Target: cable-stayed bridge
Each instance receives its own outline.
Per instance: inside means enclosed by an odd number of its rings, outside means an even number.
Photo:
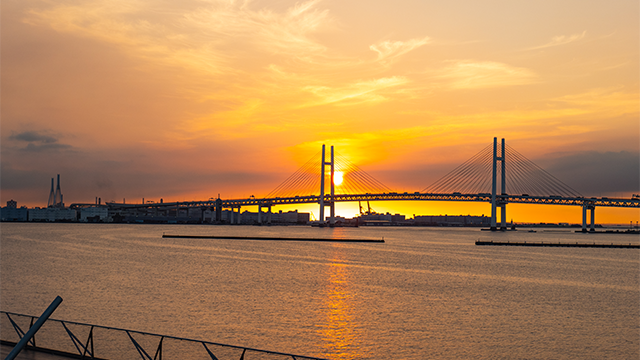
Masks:
[[[419,191],[398,193],[380,182],[341,155],[337,154],[332,146],[328,155],[325,147],[265,197],[257,198],[253,196],[243,199],[213,199],[202,201],[144,204],[125,204],[107,203],[112,208],[184,208],[195,207],[216,209],[216,221],[221,221],[222,209],[231,209],[231,224],[236,210],[239,218],[241,207],[258,206],[258,223],[268,219],[274,205],[319,204],[321,223],[332,226],[335,220],[335,204],[339,202],[372,201],[450,201],[487,202],[491,204],[491,230],[506,229],[506,205],[511,203],[580,206],[582,210],[582,230],[587,231],[587,216],[590,211],[590,229],[595,229],[595,207],[613,207],[640,208],[640,198],[625,199],[586,197],[541,168],[514,149],[506,145],[504,138],[499,145],[495,137],[493,142],[459,166],[431,185]],[[325,207],[329,207],[328,222],[324,217]],[[498,211],[501,219],[498,226]]]

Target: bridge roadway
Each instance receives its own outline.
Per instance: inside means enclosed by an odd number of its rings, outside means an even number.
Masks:
[[[212,199],[205,201],[174,202],[143,204],[130,204],[106,203],[113,208],[126,208],[130,209],[155,207],[156,208],[215,207],[219,205],[224,208],[233,208],[247,206],[258,206],[265,207],[278,205],[309,204],[319,203],[319,195],[307,195],[305,196],[262,198],[230,199],[224,200],[220,199],[216,200]],[[497,202],[508,203],[583,206],[640,208],[640,199],[634,199],[582,197],[542,196],[531,196],[524,194],[522,195],[496,195]],[[368,194],[334,194],[334,202],[377,201],[446,201],[491,202],[491,194],[487,193],[473,194],[465,194],[457,193],[447,194],[425,193],[416,192],[412,193],[402,193],[390,192],[391,193]],[[324,195],[324,203],[328,205],[331,201],[331,195]],[[79,208],[86,204],[72,204]]]

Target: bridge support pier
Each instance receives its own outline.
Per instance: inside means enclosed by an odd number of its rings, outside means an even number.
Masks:
[[[506,220],[506,203],[502,203],[498,206],[500,207],[501,219],[501,225],[500,229],[502,230],[506,230],[507,229]]]
[[[262,225],[262,208],[264,207],[268,208],[267,219],[267,223],[270,224],[271,224],[271,213],[272,215],[271,209],[271,205],[264,205],[260,204],[259,206],[258,204],[258,224]]]
[[[241,224],[241,206],[235,206],[232,205],[230,209],[230,223],[231,225],[236,224]],[[235,209],[236,207],[238,208],[238,213],[236,218],[235,214]]]
[[[587,232],[587,212],[590,211],[590,222],[589,226],[590,230],[588,231],[594,232],[595,230],[595,206],[591,204],[584,204],[582,210],[583,211],[582,218],[582,232]]]

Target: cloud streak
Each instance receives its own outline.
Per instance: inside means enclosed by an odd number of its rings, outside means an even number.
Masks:
[[[59,143],[59,139],[45,131],[23,131],[25,132],[16,133],[9,136],[9,140],[13,140],[25,146],[18,148],[23,151],[34,152],[45,152],[67,150],[73,149],[71,145]]]
[[[417,39],[413,39],[406,41],[384,41],[370,46],[370,49],[378,54],[377,60],[383,63],[391,63],[393,62],[403,55],[422,46],[428,44],[432,40],[428,37]]]
[[[248,47],[270,54],[299,58],[308,61],[323,54],[326,48],[308,36],[329,26],[331,22],[328,11],[315,9],[318,1],[309,1],[297,4],[282,13],[266,9],[253,10],[246,1],[231,1],[215,0],[206,2],[187,2],[182,6],[164,4],[165,8],[158,9],[155,5],[139,1],[135,2],[119,1],[105,2],[95,1],[67,4],[58,4],[49,9],[31,10],[25,21],[33,25],[45,25],[61,32],[121,45],[138,56],[172,65],[177,65],[217,74],[236,70],[237,59],[245,54]],[[159,11],[165,12],[165,16],[150,17],[145,14],[155,14]]]
[[[450,61],[450,65],[439,71],[435,78],[444,81],[449,88],[456,89],[480,89],[530,84],[536,82],[538,77],[534,72],[528,69],[512,66],[499,62],[464,60]]]
[[[564,45],[578,41],[582,39],[586,36],[586,30],[579,34],[567,35],[562,35],[553,37],[548,43],[538,46],[527,48],[524,50],[536,50],[553,47]]]
[[[387,78],[383,78],[367,81],[363,81],[348,85],[341,88],[334,88],[326,86],[310,86],[303,89],[308,91],[320,98],[320,102],[314,102],[305,106],[315,106],[323,104],[346,102],[357,102],[384,101],[385,97],[380,93],[385,90],[408,83],[408,79],[401,77],[391,77]]]

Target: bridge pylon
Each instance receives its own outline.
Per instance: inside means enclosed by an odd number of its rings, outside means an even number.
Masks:
[[[331,146],[331,153],[330,162],[326,162],[325,151],[325,146],[323,143],[322,148],[321,168],[320,179],[321,179],[320,186],[320,195],[319,199],[320,211],[320,221],[323,225],[325,221],[324,216],[325,205],[330,207],[330,214],[329,225],[332,226],[335,224],[335,203],[334,198],[335,194],[334,175],[335,170],[334,161],[334,148],[335,147]],[[330,199],[328,203],[325,200],[325,166],[330,165]]]
[[[497,231],[497,208],[500,207],[501,217],[501,221],[500,230],[506,230],[506,202],[502,200],[497,200],[497,162],[501,161],[501,194],[506,196],[506,175],[505,168],[506,170],[505,162],[506,158],[505,145],[505,139],[501,138],[501,147],[500,156],[498,156],[498,148],[497,137],[494,137],[493,148],[493,160],[492,183],[491,210],[491,231]]]

